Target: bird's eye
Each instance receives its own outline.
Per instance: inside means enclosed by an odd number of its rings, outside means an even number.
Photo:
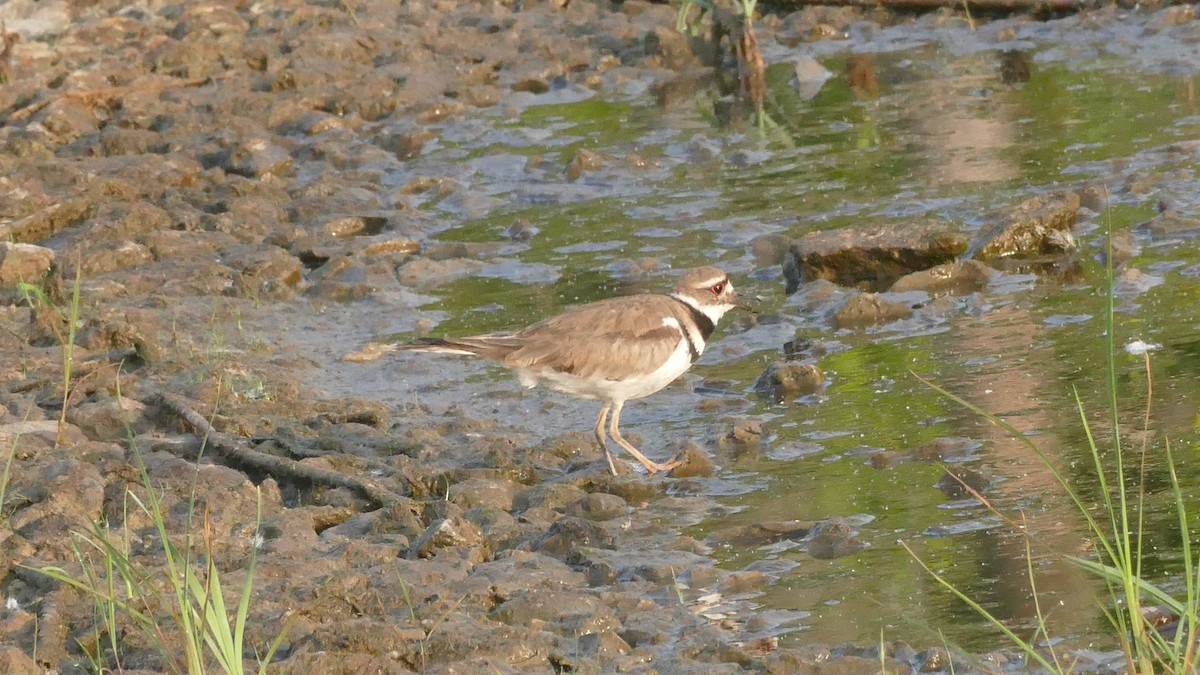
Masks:
[[[720,295],[724,290],[726,286],[726,282],[722,281],[712,286],[709,290],[715,295]]]

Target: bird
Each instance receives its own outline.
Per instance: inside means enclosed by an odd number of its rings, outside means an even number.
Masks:
[[[660,464],[647,457],[619,433],[620,416],[626,402],[656,393],[687,371],[703,353],[717,324],[731,308],[751,309],[739,299],[726,273],[713,265],[686,270],[669,293],[650,293],[614,297],[577,306],[515,332],[459,337],[425,338],[413,342],[390,345],[391,351],[420,351],[483,357],[512,370],[526,387],[542,385],[576,398],[597,400],[602,403],[594,428],[595,441],[603,451],[612,475],[619,475],[606,435],[645,467],[649,475],[679,466],[679,459]]]

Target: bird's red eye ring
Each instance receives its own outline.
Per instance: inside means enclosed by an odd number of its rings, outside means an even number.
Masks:
[[[724,290],[726,286],[726,282],[722,281],[712,286],[709,290],[716,295],[720,295]]]

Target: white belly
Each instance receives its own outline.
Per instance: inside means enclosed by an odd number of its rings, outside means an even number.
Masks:
[[[655,370],[649,373],[620,380],[592,380],[567,373],[552,371],[536,372],[526,369],[516,370],[524,386],[532,387],[540,383],[550,388],[576,397],[622,402],[647,396],[663,388],[689,369],[692,364],[687,341],[681,339],[669,358]]]

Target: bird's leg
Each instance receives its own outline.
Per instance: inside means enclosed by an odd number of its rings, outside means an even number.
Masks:
[[[612,454],[608,448],[605,439],[604,426],[612,404],[606,401],[602,406],[594,429],[595,437],[607,460],[611,472],[614,476],[618,475]]]
[[[662,464],[650,460],[635,447],[621,436],[619,429],[619,418],[623,406],[623,402],[614,402],[610,421],[609,434],[620,446],[646,467],[647,471],[651,474],[661,471],[667,471],[682,463],[681,461],[674,461]]]

